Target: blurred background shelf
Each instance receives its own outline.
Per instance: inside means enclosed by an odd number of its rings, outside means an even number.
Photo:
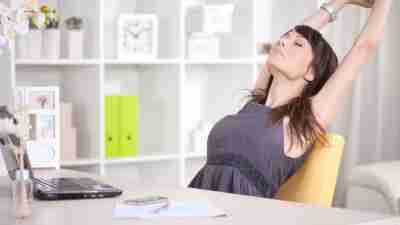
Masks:
[[[157,59],[139,60],[133,60],[115,59],[108,59],[104,61],[106,65],[150,65],[152,64],[157,65],[161,65],[165,64],[166,65],[175,64],[179,64],[181,60],[177,59]]]
[[[100,165],[100,160],[98,159],[76,159],[78,160],[65,161],[61,161],[61,167],[76,167],[85,166],[96,165]]]
[[[179,153],[174,155],[164,155],[144,156],[140,156],[133,158],[123,158],[109,159],[105,161],[105,164],[108,165],[118,164],[137,163],[156,162],[169,161],[178,160],[180,157]]]
[[[241,59],[239,58],[237,59],[188,59],[183,62],[186,64],[192,64],[196,65],[197,64],[202,65],[202,64],[206,65],[223,64],[233,64],[231,65],[240,64],[247,64],[249,65],[254,63],[254,62],[253,58],[245,58]]]
[[[53,66],[51,65],[58,66],[56,65],[65,66],[71,65],[76,66],[95,65],[99,65],[101,64],[101,60],[97,59],[78,59],[80,60],[62,59],[53,60],[41,59],[36,60],[34,59],[17,59],[16,61],[16,65],[19,66],[19,65],[26,66],[36,66],[34,65],[43,66]]]
[[[205,159],[207,157],[207,153],[205,152],[203,153],[189,153],[185,154],[185,159]]]

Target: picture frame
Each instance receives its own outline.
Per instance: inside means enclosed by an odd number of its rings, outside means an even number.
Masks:
[[[60,131],[60,87],[56,86],[17,86],[15,94],[15,104],[19,106],[27,107],[30,127],[29,136],[27,143],[27,152],[31,160],[33,168],[42,168],[57,167],[59,164],[59,153]]]
[[[158,39],[159,23],[156,15],[150,14],[120,14],[118,22],[118,58],[123,59],[146,59],[150,58],[153,59],[157,57],[158,47]]]

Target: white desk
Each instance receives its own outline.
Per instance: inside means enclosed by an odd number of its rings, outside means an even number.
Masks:
[[[35,201],[33,206],[34,214],[31,218],[17,222],[12,213],[11,208],[12,203],[10,185],[7,177],[0,177],[0,225],[7,225],[18,224],[41,225],[125,225],[132,224],[136,225],[145,224],[202,225],[208,224],[217,225],[225,224],[230,225],[273,225],[277,224],[282,225],[336,225],[355,224],[363,222],[380,220],[393,217],[388,215],[373,214],[334,208],[324,208],[307,205],[276,200],[259,198],[186,188],[172,187],[142,187],[138,184],[132,182],[92,176],[92,177],[116,186],[124,190],[124,194],[117,198],[85,200],[51,201]],[[122,198],[154,194],[163,195],[175,200],[185,200],[206,199],[219,208],[225,211],[230,216],[223,218],[168,218],[144,220],[132,219],[113,219],[112,216],[115,203]],[[41,175],[52,176],[83,176],[84,174],[68,171],[41,171]]]

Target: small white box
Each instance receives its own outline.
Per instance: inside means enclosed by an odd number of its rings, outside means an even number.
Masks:
[[[219,58],[220,56],[220,39],[214,35],[205,33],[193,33],[190,37],[188,43],[188,52],[189,58],[196,59],[200,59]]]
[[[232,18],[234,10],[234,4],[220,4],[218,5],[205,5],[204,8],[204,16],[203,31],[209,33],[228,33],[232,32]]]

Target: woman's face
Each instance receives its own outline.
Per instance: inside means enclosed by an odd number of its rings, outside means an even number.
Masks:
[[[306,79],[310,81],[314,78],[312,73],[311,64],[313,57],[312,47],[306,39],[300,34],[294,30],[291,30],[286,33],[282,35],[279,41],[272,45],[267,63],[268,64],[281,72],[288,80]]]

